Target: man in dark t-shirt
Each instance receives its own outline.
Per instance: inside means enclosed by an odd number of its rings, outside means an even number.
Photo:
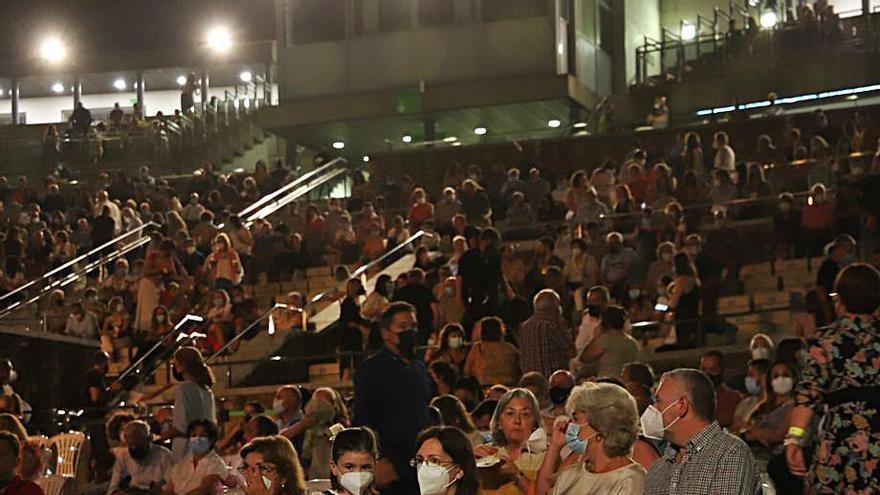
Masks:
[[[420,346],[426,344],[431,333],[434,329],[434,305],[436,301],[432,291],[424,284],[425,274],[423,270],[419,268],[415,268],[409,272],[407,280],[407,285],[395,291],[394,296],[394,301],[403,301],[408,303],[415,307],[417,316],[418,338],[418,343]]]

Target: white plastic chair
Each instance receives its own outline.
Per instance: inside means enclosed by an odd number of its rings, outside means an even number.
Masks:
[[[57,474],[55,475],[48,475],[40,478],[37,482],[43,491],[45,495],[66,495],[70,493],[71,481],[69,478]]]
[[[88,444],[86,436],[80,432],[70,432],[56,435],[50,439],[50,446],[57,458],[50,464],[55,465],[54,474],[70,478],[75,478],[79,475],[84,463],[88,458],[87,454]]]

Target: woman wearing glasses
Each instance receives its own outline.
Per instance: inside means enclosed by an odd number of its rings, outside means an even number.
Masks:
[[[411,463],[416,469],[421,495],[476,495],[480,493],[480,484],[471,443],[460,429],[453,427],[433,427],[422,431],[417,440],[417,453]]]
[[[284,437],[276,435],[265,437],[258,437],[243,447],[239,453],[244,462],[238,469],[244,481],[242,489],[246,495],[306,495],[306,486],[302,468],[293,445]]]

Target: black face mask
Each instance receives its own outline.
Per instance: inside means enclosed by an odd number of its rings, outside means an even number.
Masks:
[[[603,310],[603,306],[595,304],[587,304],[587,310],[588,314],[594,318],[599,318]]]
[[[712,382],[715,389],[719,388],[722,384],[723,383],[723,379],[721,375],[708,375],[708,376]]]
[[[136,460],[142,460],[146,458],[149,452],[149,447],[128,447],[128,451],[131,457]]]
[[[415,357],[416,335],[416,331],[412,329],[408,329],[398,334],[398,342],[396,346],[399,351],[404,357],[409,358]]]
[[[172,375],[175,380],[179,382],[181,382],[185,380],[185,379],[182,373],[175,369],[172,369]]]
[[[549,389],[549,394],[550,398],[553,404],[558,406],[565,403],[569,396],[571,392],[571,388],[554,387]]]

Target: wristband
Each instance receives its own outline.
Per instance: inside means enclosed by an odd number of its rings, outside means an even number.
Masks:
[[[806,432],[803,428],[795,426],[791,426],[788,430],[787,436],[789,437],[800,438],[805,436]]]

